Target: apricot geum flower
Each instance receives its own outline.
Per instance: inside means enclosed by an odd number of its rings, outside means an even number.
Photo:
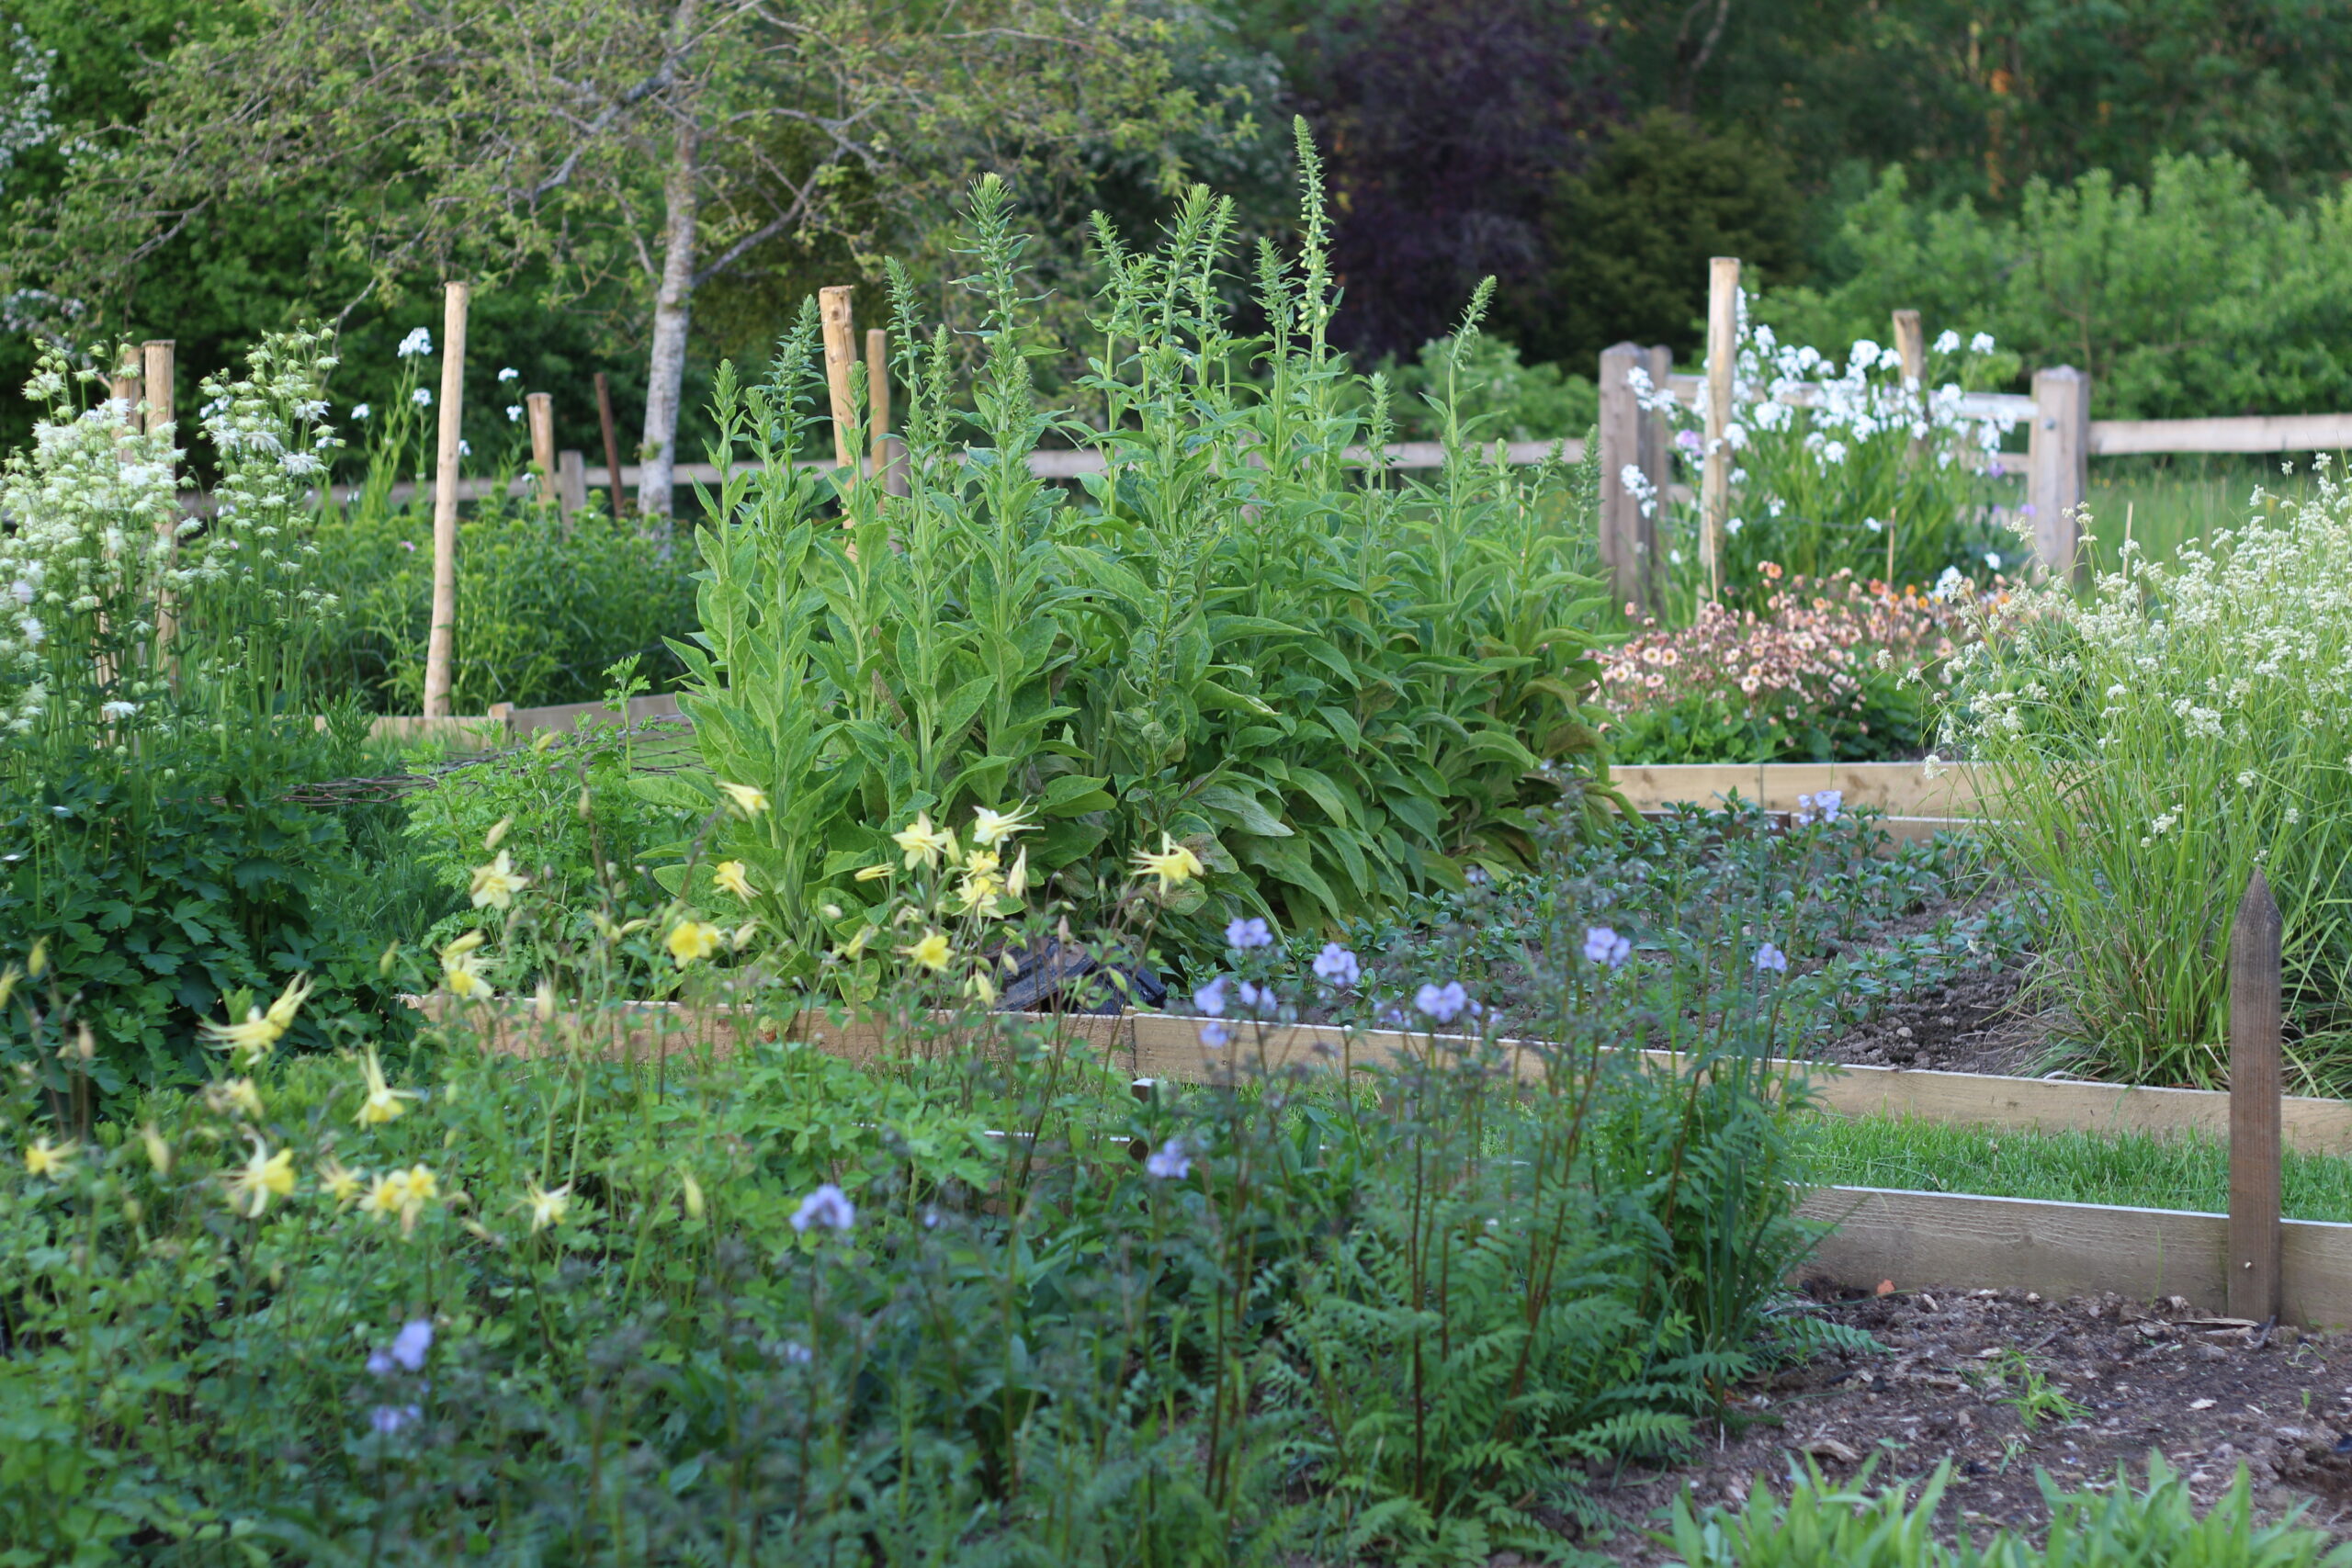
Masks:
[[[470,900],[473,908],[492,907],[503,911],[511,907],[514,895],[527,886],[529,878],[513,872],[509,852],[500,850],[492,863],[474,868],[471,874]]]
[[[1179,886],[1201,876],[1204,871],[1203,863],[1188,847],[1174,843],[1170,835],[1163,833],[1161,850],[1157,853],[1142,851],[1136,852],[1135,871],[1137,877],[1149,876],[1158,878],[1163,894]]]

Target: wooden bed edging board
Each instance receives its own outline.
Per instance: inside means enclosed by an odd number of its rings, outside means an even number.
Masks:
[[[2055,1298],[2109,1292],[2143,1301],[2177,1294],[2209,1314],[2226,1311],[2227,1216],[2216,1214],[1907,1190],[1835,1187],[1811,1190],[1800,1208],[1804,1216],[1836,1225],[1796,1273],[1866,1289],[1889,1281],[1898,1289],[1939,1286],[2030,1290]],[[2284,1230],[2284,1322],[2305,1327],[2352,1325],[2352,1225],[2287,1220]]]
[[[2060,1131],[2167,1133],[2188,1131],[2227,1136],[2230,1096],[2222,1091],[2132,1086],[1878,1066],[1797,1063],[1820,1110],[1843,1117],[1911,1117],[1927,1122]],[[1163,1014],[1084,1015],[1001,1015],[1067,1031],[1072,1039],[1102,1050],[1132,1076],[1196,1083],[1243,1066],[1390,1065],[1425,1050],[1430,1036],[1391,1032],[1350,1032],[1333,1025],[1233,1025],[1234,1044],[1218,1049],[1202,1045],[1198,1033],[1208,1019]],[[616,1010],[594,1023],[596,1035],[613,1054],[727,1050],[755,1022],[752,1010],[641,1002]],[[2352,1156],[2352,1100],[2286,1096],[2281,1100],[2283,1144],[2304,1152]],[[775,1031],[861,1063],[889,1054],[897,1033],[886,1021],[866,1018],[836,1022],[821,1013],[805,1013]],[[492,1050],[532,1055],[538,1032],[519,1003],[487,1016],[484,1032]],[[445,1013],[446,997],[411,998],[438,1022]],[[1531,1052],[1517,1058],[1521,1077],[1540,1074],[1541,1062]],[[1439,1036],[1443,1043],[1468,1043],[1466,1037]],[[1662,1061],[1679,1061],[1673,1053],[1650,1053]]]
[[[1837,791],[1845,807],[1871,807],[1895,818],[1968,818],[1978,815],[1982,791],[1974,773],[1965,764],[1941,764],[1932,779],[1921,762],[1837,762],[1820,763],[1611,765],[1609,780],[1637,810],[1656,810],[1679,802],[1714,805],[1736,791],[1742,798],[1774,812],[1796,811],[1800,796]]]

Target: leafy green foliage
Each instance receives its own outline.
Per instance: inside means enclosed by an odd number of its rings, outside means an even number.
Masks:
[[[952,446],[948,337],[920,352],[910,289],[899,289],[910,495],[853,485],[832,518],[831,482],[794,462],[820,389],[813,311],[786,342],[768,384],[720,392],[721,461],[747,447],[755,463],[717,495],[701,547],[707,569],[684,697],[711,778],[659,785],[666,804],[709,807],[718,781],[763,787],[775,809],[730,829],[718,851],[758,867],[790,920],[813,902],[862,903],[851,872],[884,859],[888,834],[915,815],[1029,804],[1046,823],[1029,853],[1068,896],[1107,905],[1125,884],[1127,855],[1170,839],[1191,846],[1214,874],[1178,891],[1175,918],[1266,910],[1309,928],[1429,886],[1458,885],[1467,867],[1525,864],[1544,763],[1591,767],[1592,590],[1553,499],[1566,490],[1572,518],[1589,515],[1591,479],[1482,461],[1453,416],[1443,479],[1400,486],[1349,470],[1345,448],[1386,437],[1378,386],[1369,423],[1340,408],[1344,374],[1325,344],[1332,294],[1313,199],[1303,276],[1265,254],[1259,294],[1273,328],[1264,346],[1232,338],[1216,286],[1230,209],[1195,190],[1157,254],[1133,253],[1104,232],[1103,357],[1087,384],[1102,427],[1048,415],[1031,393],[1008,194],[983,181],[971,212],[986,358],[973,394],[983,446]],[[1033,477],[1025,458],[1051,428],[1106,459],[1076,501]],[[1264,353],[1268,378],[1253,389],[1238,374],[1252,352]]]
[[[1918,308],[1928,331],[1987,329],[2030,365],[2072,364],[2093,374],[2094,412],[2107,419],[2312,412],[2352,405],[2352,285],[2330,260],[2352,243],[2352,197],[2337,190],[2301,206],[2279,202],[2258,189],[2244,162],[2186,154],[2158,158],[2143,187],[2095,168],[2069,184],[2029,184],[2014,217],[1915,196],[1903,168],[1892,168],[1847,212],[1838,234],[1837,286],[1767,290],[1755,311],[1793,341],[1828,343],[1884,336],[1890,309]]]
[[[72,1020],[89,1030],[96,1058],[89,1072],[100,1092],[113,1096],[138,1086],[200,1081],[211,1066],[197,1027],[202,1020],[241,1019],[255,1000],[266,1003],[298,975],[311,975],[320,993],[291,1037],[296,1047],[406,1036],[406,1021],[377,972],[373,933],[347,923],[341,911],[362,870],[334,812],[277,798],[280,782],[317,769],[255,747],[230,766],[197,749],[152,751],[135,773],[103,757],[58,768],[39,780],[0,773],[0,949],[21,956],[43,942],[48,966],[31,989],[70,1000]],[[0,1035],[0,1060],[31,1063],[60,1042],[44,1030]]]
[[[1389,371],[1397,434],[1405,439],[1441,439],[1450,416],[1480,441],[1547,442],[1584,435],[1599,420],[1599,389],[1589,376],[1564,372],[1557,364],[1521,364],[1520,348],[1507,338],[1480,331],[1458,341],[1453,334],[1424,343],[1417,359]]]
[[[1904,1484],[1871,1489],[1871,1463],[1849,1483],[1833,1486],[1814,1468],[1792,1479],[1785,1504],[1759,1483],[1741,1513],[1713,1512],[1702,1523],[1683,1497],[1677,1497],[1671,1541],[1688,1568],[2073,1568],[2096,1563],[2128,1568],[2335,1568],[2352,1561],[2352,1547],[2329,1548],[2326,1535],[2292,1518],[2281,1523],[2256,1523],[2245,1467],[2214,1506],[2200,1516],[2185,1481],[2157,1454],[2152,1454],[2144,1486],[2120,1467],[2111,1489],[2065,1492],[2046,1473],[2036,1472],[2051,1518],[2042,1545],[2004,1527],[1981,1544],[1965,1536],[1954,1546],[1939,1540],[1934,1519],[1952,1474],[1949,1461],[1937,1468],[1912,1502]]]

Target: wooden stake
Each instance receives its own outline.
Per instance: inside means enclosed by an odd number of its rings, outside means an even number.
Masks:
[[[553,427],[551,393],[533,392],[526,395],[525,402],[532,450],[533,466],[539,475],[540,495],[544,503],[558,503],[560,498],[556,484],[556,455]]]
[[[2260,869],[2250,879],[2233,922],[2230,944],[2230,1191],[2228,1230],[2228,1308],[2230,1314],[2262,1321],[2277,1317],[2282,1306],[2281,1144],[2282,1037],[2281,915]]]
[[[608,474],[608,496],[614,520],[617,523],[623,515],[625,503],[619,453],[608,382],[605,372],[596,372],[594,379],[602,436]]]
[[[148,340],[141,346],[143,392],[145,396],[145,431],[158,434],[175,423],[175,340]],[[155,641],[159,649],[169,646],[175,633],[176,615],[168,588],[158,592]],[[164,568],[168,570],[176,551],[176,518],[158,525],[158,535],[164,546]]]
[[[888,433],[891,420],[891,392],[888,361],[888,334],[886,329],[871,328],[865,333],[865,358],[868,380],[868,400],[871,448],[870,474],[880,476],[886,472],[889,460]]]
[[[831,416],[834,423],[838,485],[845,489],[857,476],[857,455],[852,444],[855,420],[850,373],[855,355],[851,288],[838,286],[820,288],[820,300]]]
[[[1917,310],[1894,310],[1893,316],[1894,340],[1905,380],[1923,397],[1925,368],[1925,343],[1920,315]]]
[[[2079,575],[2077,508],[2086,497],[2090,433],[2091,377],[2086,373],[2063,365],[2036,371],[2032,386],[2036,408],[2030,438],[2028,489],[2031,503],[2037,555],[2053,577]]]
[[[1628,341],[1606,348],[1600,356],[1600,552],[1609,575],[1612,600],[1645,612],[1653,607],[1650,577],[1653,565],[1643,547],[1645,522],[1637,492],[1624,482],[1627,469],[1641,471],[1642,410],[1628,373],[1643,363],[1644,350]]]
[[[446,284],[436,471],[434,505],[434,552],[431,610],[423,699],[424,717],[447,717],[451,687],[456,604],[455,565],[460,458],[463,369],[469,285],[455,281]]]
[[[1736,257],[1713,257],[1711,265],[1706,368],[1709,403],[1705,427],[1706,446],[1702,475],[1701,558],[1707,577],[1710,600],[1721,600],[1721,538],[1729,515],[1729,478],[1731,455],[1724,440],[1734,394],[1741,264]]]

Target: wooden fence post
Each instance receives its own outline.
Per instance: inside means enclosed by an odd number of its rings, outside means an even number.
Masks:
[[[1605,349],[1600,356],[1598,441],[1600,446],[1600,553],[1609,573],[1613,600],[1645,612],[1654,609],[1652,545],[1655,539],[1655,519],[1643,516],[1639,494],[1624,481],[1626,470],[1645,471],[1641,460],[1643,413],[1628,373],[1643,360],[1644,351],[1632,343],[1621,343]]]
[[[2091,379],[2087,373],[2063,366],[2037,370],[2032,384],[2036,409],[2030,435],[2029,491],[2037,555],[2052,575],[2077,574],[2077,525],[2074,511],[2086,498]]]
[[[887,330],[874,327],[865,333],[865,362],[867,373],[871,455],[868,473],[884,480],[886,495],[903,493],[903,483],[892,473],[895,442],[889,434],[892,414]]]
[[[1709,405],[1706,420],[1700,551],[1711,601],[1721,600],[1721,537],[1729,514],[1730,454],[1724,441],[1724,427],[1730,422],[1737,340],[1737,317],[1741,265],[1738,258],[1717,256],[1711,261],[1706,374]]]
[[[856,421],[851,389],[851,367],[855,355],[851,287],[837,286],[820,288],[820,299],[831,417],[834,424],[838,486],[844,490],[858,477],[858,455],[851,442]]]
[[[1904,378],[1924,402],[1925,343],[1920,313],[1915,310],[1905,309],[1894,310],[1892,317],[1894,343]]]
[[[445,285],[445,314],[434,516],[434,549],[431,612],[423,697],[423,714],[425,718],[447,717],[451,692],[456,590],[455,574],[460,457],[463,371],[469,284],[454,280]]]
[[[621,476],[622,472],[608,382],[605,373],[597,372],[594,377],[608,476],[608,500],[614,520],[617,523],[624,514],[625,500]]]
[[[566,518],[575,517],[587,505],[586,467],[583,455],[576,449],[567,449],[558,454],[553,476],[556,502],[560,515]]]
[[[2282,1307],[2281,1142],[2282,1037],[2281,914],[2259,868],[2250,878],[2233,923],[2230,944],[2230,1190],[2228,1228],[2228,1309],[2231,1314],[2260,1322],[2276,1318]]]
[[[539,476],[540,497],[543,502],[557,503],[560,500],[557,486],[551,394],[545,392],[527,393],[525,399],[533,464]]]

